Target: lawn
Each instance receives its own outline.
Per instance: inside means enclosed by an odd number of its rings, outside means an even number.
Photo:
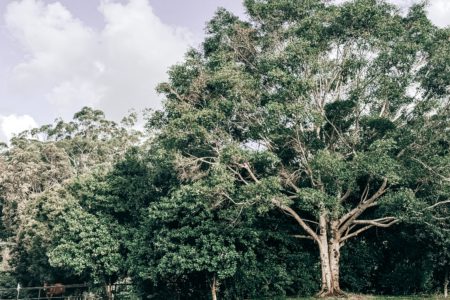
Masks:
[[[412,300],[410,299],[417,300],[425,299],[430,300],[450,300],[450,298],[445,298],[442,296],[437,296],[433,295],[427,296],[382,296],[360,295],[355,295],[351,294],[346,298],[326,298],[331,300],[334,299],[338,300],[336,299],[343,300],[341,299],[354,300]],[[308,298],[289,298],[286,300],[316,300],[319,298],[310,297],[306,297]]]

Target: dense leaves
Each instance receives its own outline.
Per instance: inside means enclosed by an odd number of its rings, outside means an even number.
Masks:
[[[82,282],[101,285],[124,281],[134,283],[138,297],[201,299],[220,297],[231,299],[293,295],[310,295],[320,290],[318,296],[342,295],[341,287],[354,292],[396,294],[434,292],[445,284],[450,267],[450,221],[449,217],[450,193],[449,30],[437,28],[427,19],[424,5],[415,5],[403,16],[396,7],[382,0],[353,0],[337,6],[328,1],[246,0],[249,20],[243,21],[221,8],[207,26],[207,36],[201,47],[188,51],[184,61],[169,70],[169,81],[159,85],[158,91],[165,96],[164,109],[147,115],[146,137],[132,129],[137,118],[133,113],[120,124],[107,120],[101,111],[83,107],[69,123],[62,120],[21,134],[0,149],[0,195],[2,210],[2,238],[14,243],[12,264],[15,277],[25,285],[49,281]]]

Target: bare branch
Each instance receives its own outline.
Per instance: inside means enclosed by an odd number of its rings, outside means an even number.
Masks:
[[[386,185],[387,187],[387,178],[384,178],[383,182],[379,189],[367,200],[363,200],[359,205],[339,219],[339,234],[343,234],[346,230],[353,222],[356,218],[360,216],[366,209],[375,205],[376,205],[376,200],[384,194],[387,190]]]
[[[292,180],[292,176],[283,171],[281,172],[281,176],[283,176],[288,186],[290,186],[297,194],[300,190],[300,188],[295,185]]]
[[[295,142],[294,147],[295,150],[300,153],[301,157],[302,164],[304,165],[305,169],[305,171],[308,175],[310,179],[312,186],[316,186],[316,183],[314,179],[314,175],[310,165],[309,166],[307,154],[302,142],[301,141],[299,133],[297,128],[295,131],[296,137],[292,139]]]
[[[351,194],[352,190],[349,188],[344,195],[340,198],[339,202],[342,203],[347,199],[348,199],[348,198]]]
[[[341,243],[351,238],[356,236],[365,231],[373,227],[378,227],[387,228],[399,222],[400,220],[394,217],[384,217],[386,218],[382,218],[373,220],[357,220],[353,221],[353,224],[362,225],[367,225],[351,233],[348,232],[351,230],[348,230],[346,235],[345,236],[341,238],[340,243]]]
[[[346,234],[345,236],[340,239],[340,243],[342,243],[348,239],[349,239],[356,236],[365,231],[375,226],[373,225],[370,225],[363,227],[356,231],[350,234]]]
[[[388,227],[398,222],[399,221],[397,218],[393,217],[386,217],[384,218],[377,219],[371,220],[355,220],[354,219],[353,224],[364,225],[368,224],[371,225],[378,227],[384,227],[382,228]]]
[[[16,244],[17,243],[11,242],[6,242],[0,241],[0,246],[15,246]]]
[[[442,179],[447,182],[450,182],[450,178],[444,176],[436,171],[431,167],[426,164],[420,160],[416,158],[412,158],[412,159],[420,164],[424,167],[429,171],[436,175]]]
[[[440,221],[450,220],[450,216],[446,217],[440,217],[432,216],[433,219]]]
[[[199,161],[208,164],[212,165],[216,163],[213,161],[217,159],[217,157],[198,157],[193,155],[189,153],[185,153],[195,161]],[[208,159],[214,160],[212,161],[206,160]]]
[[[231,202],[236,205],[241,206],[245,205],[245,203],[243,202],[237,202],[232,199],[227,193],[224,192],[219,195],[221,195],[228,199]]]
[[[427,207],[426,209],[432,209],[436,207],[441,205],[450,203],[450,198],[449,200],[441,201],[436,203],[432,205]]]
[[[361,202],[363,202],[367,200],[369,188],[370,186],[369,182],[368,182],[365,187],[361,196]]]
[[[251,169],[249,164],[246,162],[241,165],[239,166],[241,166],[248,171],[250,176],[253,180],[254,182],[259,183],[259,180],[255,175]]]
[[[292,216],[299,224],[313,239],[319,243],[320,241],[319,237],[317,235],[306,223],[293,209],[288,206],[283,204],[281,201],[272,198],[271,203],[278,207]]]
[[[388,190],[386,188],[388,179],[386,178],[385,177],[381,186],[375,194],[369,199],[364,202],[366,203],[371,203],[376,200]]]
[[[240,180],[241,181],[246,185],[250,184],[242,177],[242,175],[231,167],[229,166],[226,167],[233,172]]]
[[[318,222],[306,219],[303,218],[304,221],[308,223],[313,223],[311,224],[319,225],[319,223]]]

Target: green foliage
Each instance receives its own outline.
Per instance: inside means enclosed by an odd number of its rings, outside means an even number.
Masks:
[[[140,297],[207,299],[214,281],[220,297],[231,299],[311,294],[318,289],[320,268],[315,246],[309,241],[294,238],[328,234],[330,239],[356,236],[365,229],[390,226],[392,220],[404,222],[384,233],[371,231],[359,242],[342,239],[342,286],[357,292],[406,294],[433,291],[443,280],[443,275],[449,268],[449,254],[450,140],[448,103],[449,89],[449,30],[436,28],[427,18],[424,5],[414,5],[406,16],[401,15],[396,7],[380,0],[356,0],[340,5],[318,0],[245,0],[250,20],[244,21],[221,8],[207,26],[207,36],[200,49],[188,51],[184,61],[170,69],[168,82],[158,85],[158,91],[165,96],[164,110],[148,113],[146,128],[153,137],[141,144],[142,134],[132,129],[136,121],[136,114],[125,117],[121,124],[107,120],[101,111],[84,107],[69,123],[61,120],[23,133],[12,140],[10,148],[0,145],[0,196],[2,211],[2,237],[16,242],[12,261],[17,279],[24,284],[38,284],[45,281],[87,282],[98,285],[132,278]]]
[[[338,234],[357,236],[359,231],[392,220],[414,223],[433,219],[432,226],[443,227],[435,219],[441,213],[428,207],[448,197],[448,129],[448,83],[441,75],[438,83],[425,80],[422,72],[436,68],[434,56],[443,63],[446,55],[441,52],[448,43],[448,30],[435,27],[427,19],[422,5],[414,6],[407,16],[402,16],[395,6],[377,0],[358,0],[336,5],[323,1],[249,0],[245,2],[250,18],[246,23],[222,9],[208,25],[208,35],[201,50],[188,53],[185,61],[171,69],[169,81],[159,86],[166,99],[164,110],[150,119],[149,127],[156,125],[160,132],[154,141],[170,153],[176,153],[176,167],[180,183],[151,207],[150,214],[156,217],[148,223],[158,223],[165,217],[174,232],[198,231],[212,239],[204,223],[213,219],[216,227],[230,219],[219,219],[225,215],[233,215],[233,210],[242,210],[236,222],[243,218],[249,227],[254,220],[282,208],[288,216],[304,218],[312,232],[322,232],[318,226],[319,216],[323,217],[328,226],[348,220],[353,225]],[[349,275],[347,280],[360,290],[372,288],[358,283]],[[199,216],[206,221],[201,222],[191,217],[187,223],[182,215]],[[174,245],[183,245],[194,238],[180,240],[179,235]],[[174,253],[187,254],[189,248],[175,248]],[[164,214],[158,217],[163,207],[153,210],[164,202]],[[229,275],[240,270],[231,267]],[[194,244],[199,252],[203,244]],[[360,249],[369,256],[369,249]],[[171,231],[163,231],[167,237]]]
[[[3,272],[1,273],[0,274],[0,289],[10,289],[17,288],[15,277],[9,272]],[[17,296],[17,292],[14,290],[4,290],[0,291],[0,297],[3,298],[13,298]]]
[[[319,272],[315,257],[308,250],[303,248],[296,243],[292,243],[292,239],[286,236],[282,237],[278,234],[271,232],[262,236],[261,241],[255,248],[254,252],[250,252],[243,257],[234,276],[224,283],[224,289],[223,294],[225,298],[230,299],[255,298],[266,297],[281,297],[287,295],[311,295],[317,290],[318,286],[317,278],[316,274]]]
[[[18,244],[13,248],[12,265],[19,281],[26,285],[39,285],[46,281],[89,281],[93,283],[102,283],[117,276],[124,266],[119,251],[118,239],[120,230],[116,230],[111,220],[89,211],[89,203],[79,201],[83,195],[90,199],[102,197],[96,192],[106,185],[100,179],[111,167],[114,162],[119,160],[131,145],[137,142],[140,133],[131,129],[135,121],[135,115],[128,116],[122,125],[105,119],[103,112],[89,108],[84,108],[75,115],[73,121],[67,122],[60,120],[51,125],[46,125],[23,133],[11,140],[11,147],[2,152],[0,158],[0,165],[5,167],[0,176],[0,189],[3,209],[2,224],[6,230],[2,234]],[[91,172],[98,175],[89,180]]]
[[[47,254],[49,258],[50,265],[67,271],[84,278],[88,278],[95,283],[101,283],[108,280],[105,279],[117,274],[121,265],[121,257],[119,253],[119,241],[113,236],[113,232],[109,228],[110,224],[106,224],[94,216],[77,207],[78,203],[72,199],[67,195],[58,195],[58,200],[64,199],[68,206],[71,202],[76,207],[64,207],[64,213],[54,222],[55,226],[52,228],[53,240],[54,245]],[[46,199],[46,203],[52,202],[50,199]]]

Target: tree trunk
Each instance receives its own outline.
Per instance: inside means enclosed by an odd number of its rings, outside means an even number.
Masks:
[[[449,282],[448,273],[448,268],[445,273],[444,284],[444,298],[447,298],[448,296],[448,286]]]
[[[108,300],[112,300],[112,287],[111,283],[108,283],[106,286],[106,292]]]
[[[327,236],[327,230],[326,217],[322,214],[319,219],[319,228],[320,232],[319,239],[320,239],[319,244],[320,255],[321,269],[322,279],[321,290],[317,296],[321,297],[326,295],[330,291],[331,285],[331,271],[330,266]]]
[[[213,279],[211,285],[211,292],[212,300],[217,300],[217,286],[216,277],[217,276],[213,275]]]
[[[340,241],[341,237],[339,231],[339,220],[334,220],[330,222],[331,239],[329,241],[329,252],[330,264],[332,279],[333,295],[336,296],[345,296],[345,295],[340,288],[340,264],[339,266],[340,260],[340,247],[341,249]]]
[[[320,240],[319,245],[321,266],[322,278],[322,284],[321,289],[317,296],[321,298],[330,297],[341,297],[345,295],[340,288],[339,279],[339,269],[340,249],[338,227],[338,221],[332,221],[328,224],[326,216],[320,216],[319,220],[320,234]]]

